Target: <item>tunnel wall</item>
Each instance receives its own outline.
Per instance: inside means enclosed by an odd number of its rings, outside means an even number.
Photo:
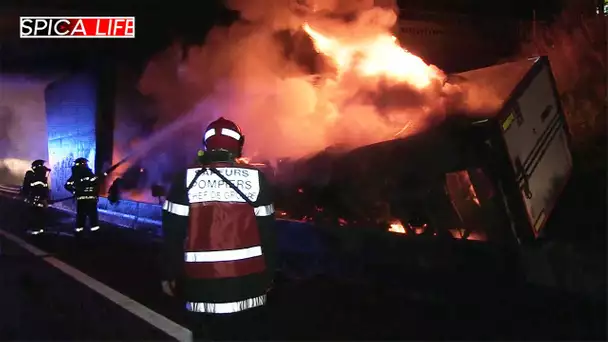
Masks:
[[[96,138],[97,86],[96,78],[92,75],[83,73],[68,76],[60,79],[48,85],[45,91],[46,113],[48,137],[49,164],[52,170],[50,181],[51,196],[55,199],[70,196],[63,186],[71,174],[71,167],[75,158],[84,157],[89,159],[91,166],[94,170],[97,144]],[[65,207],[76,205],[71,200],[60,204]]]

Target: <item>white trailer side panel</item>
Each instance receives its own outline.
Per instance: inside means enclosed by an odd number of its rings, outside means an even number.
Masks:
[[[568,178],[572,165],[572,161],[567,139],[563,118],[558,101],[555,94],[551,77],[551,70],[547,62],[513,106],[511,112],[503,122],[503,132],[522,197],[525,203],[530,223],[536,236],[539,231],[548,217]]]

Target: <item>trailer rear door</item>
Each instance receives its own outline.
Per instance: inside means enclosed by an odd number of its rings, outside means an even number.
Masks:
[[[548,62],[542,64],[542,69],[536,76],[511,108],[511,112],[502,123],[503,134],[515,173],[522,198],[525,203],[530,224],[536,237],[549,216],[569,177],[572,166],[572,161],[567,138],[566,127],[552,80],[551,70]]]

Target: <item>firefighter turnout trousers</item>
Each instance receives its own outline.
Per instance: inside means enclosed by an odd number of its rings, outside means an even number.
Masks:
[[[229,314],[216,314],[192,312],[188,312],[188,326],[192,333],[193,341],[240,341],[255,340],[260,341],[269,339],[269,327],[265,325],[269,320],[267,316],[269,311],[265,305],[252,309]]]
[[[35,235],[45,232],[44,231],[46,223],[46,209],[47,208],[35,205],[30,205],[29,212],[28,233]]]
[[[99,230],[100,226],[99,225],[97,204],[99,200],[95,199],[77,199],[77,210],[76,225],[75,232],[81,232],[85,229],[86,223],[87,218],[89,218],[90,230],[95,231]]]

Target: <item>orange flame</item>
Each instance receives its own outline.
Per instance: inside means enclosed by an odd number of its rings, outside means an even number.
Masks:
[[[405,228],[401,222],[399,221],[392,221],[394,222],[390,223],[388,231],[391,232],[403,234],[406,234],[406,232]]]
[[[267,164],[261,163],[259,163],[251,162],[251,158],[247,157],[240,157],[235,159],[237,163],[241,164],[245,164],[255,166],[264,166]]]
[[[412,54],[398,44],[396,37],[386,33],[382,33],[370,38],[353,41],[345,41],[323,35],[306,23],[303,28],[313,40],[316,51],[331,58],[338,68],[338,77],[350,69],[362,77],[384,77],[399,83],[406,83],[418,89],[423,89],[431,85],[433,81],[442,79],[446,76],[436,67],[428,65],[419,57]]]
[[[398,220],[394,220],[389,224],[389,228],[388,231],[390,232],[402,234],[406,234],[409,232],[408,231],[405,227],[402,222]],[[423,224],[420,226],[415,227],[409,224],[408,223],[409,230],[415,234],[415,235],[419,235],[425,232],[428,226],[427,224]]]
[[[411,53],[399,45],[396,37],[387,32],[364,33],[360,34],[332,31],[332,35],[324,33],[319,29],[313,28],[310,23],[306,23],[301,27],[310,37],[317,52],[327,57],[336,68],[335,77],[318,82],[316,86],[323,95],[317,105],[325,114],[325,119],[329,122],[340,122],[340,117],[354,115],[359,123],[367,128],[357,134],[360,143],[371,143],[392,138],[405,137],[419,132],[428,126],[430,116],[444,116],[444,103],[442,96],[445,74],[435,66],[426,64],[421,58]],[[377,120],[378,116],[366,116],[370,109],[368,104],[352,102],[353,97],[361,90],[376,94],[385,93],[387,97],[383,105],[389,118],[383,125]],[[384,91],[384,87],[402,93],[401,98],[408,98],[412,95],[412,100],[405,100],[395,107],[388,105],[395,96],[390,90]]]

